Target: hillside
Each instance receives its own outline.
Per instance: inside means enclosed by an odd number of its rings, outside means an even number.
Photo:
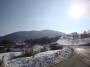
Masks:
[[[40,38],[44,36],[52,37],[64,35],[66,34],[61,32],[50,30],[43,30],[41,31],[21,31],[12,33],[4,36],[0,38],[0,42],[2,40],[8,39],[14,41],[22,41],[27,39],[31,39]]]
[[[1,39],[1,35],[0,37]]]

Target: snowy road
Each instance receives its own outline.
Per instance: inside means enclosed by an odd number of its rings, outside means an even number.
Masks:
[[[80,47],[81,46],[77,47],[72,47],[74,50],[74,52],[72,56],[66,60],[57,64],[50,66],[51,67],[90,67],[90,47],[84,47],[86,46]]]
[[[84,47],[80,48],[81,47],[77,48],[74,49],[76,54],[84,61],[82,62],[85,62],[90,65],[90,47]]]

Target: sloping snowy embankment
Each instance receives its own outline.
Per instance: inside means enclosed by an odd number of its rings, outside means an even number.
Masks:
[[[36,54],[33,58],[33,56],[31,57],[18,58],[16,59],[8,60],[9,67],[46,67],[60,62],[64,60],[69,57],[72,53],[72,50],[70,48],[66,47],[66,48],[61,49],[63,50],[58,50],[48,51]]]
[[[9,59],[11,54],[14,54],[14,56],[17,56],[21,55],[21,52],[10,52],[6,53],[0,53],[0,58],[1,60],[4,55],[6,58],[7,59]]]
[[[78,39],[74,39],[74,40],[67,37],[68,38],[60,38],[57,42],[58,44],[65,45],[77,45],[90,43],[90,38]]]

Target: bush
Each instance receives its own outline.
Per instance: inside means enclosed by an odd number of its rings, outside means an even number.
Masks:
[[[79,46],[90,46],[90,43],[86,44],[82,44]]]
[[[7,47],[6,52],[10,52],[11,50],[12,49],[8,48]]]
[[[50,49],[53,50],[58,50],[63,48],[63,45],[58,45],[57,43],[53,43],[55,44],[50,45]]]
[[[3,56],[0,62],[0,67],[8,67],[7,58],[6,60],[5,56]]]
[[[11,59],[15,58],[15,54],[13,53],[9,55],[10,59]]]
[[[0,67],[4,67],[2,65],[2,60],[0,58]]]
[[[21,56],[24,57],[31,56],[31,51],[28,50],[28,48],[24,48],[23,50],[22,48]]]

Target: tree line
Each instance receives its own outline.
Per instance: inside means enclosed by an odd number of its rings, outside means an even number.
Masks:
[[[60,36],[55,37],[51,38],[45,36],[45,37],[40,38],[36,39],[33,39],[25,40],[25,43],[29,44],[33,46],[35,44],[44,45],[45,44],[49,44],[57,41],[60,37]]]
[[[48,44],[53,43],[51,42],[55,42],[61,37],[59,36],[51,38],[50,38],[46,36],[41,38],[35,39],[29,39],[24,41],[25,44],[26,42],[26,45],[31,46],[36,45],[34,44],[44,45],[45,43],[45,45]],[[15,44],[13,41],[9,40],[3,40],[1,41],[0,42],[0,46],[4,46],[3,47],[4,49],[8,49],[5,51],[8,51],[9,53],[10,49],[11,48],[16,45]],[[2,47],[0,47],[1,49]]]

